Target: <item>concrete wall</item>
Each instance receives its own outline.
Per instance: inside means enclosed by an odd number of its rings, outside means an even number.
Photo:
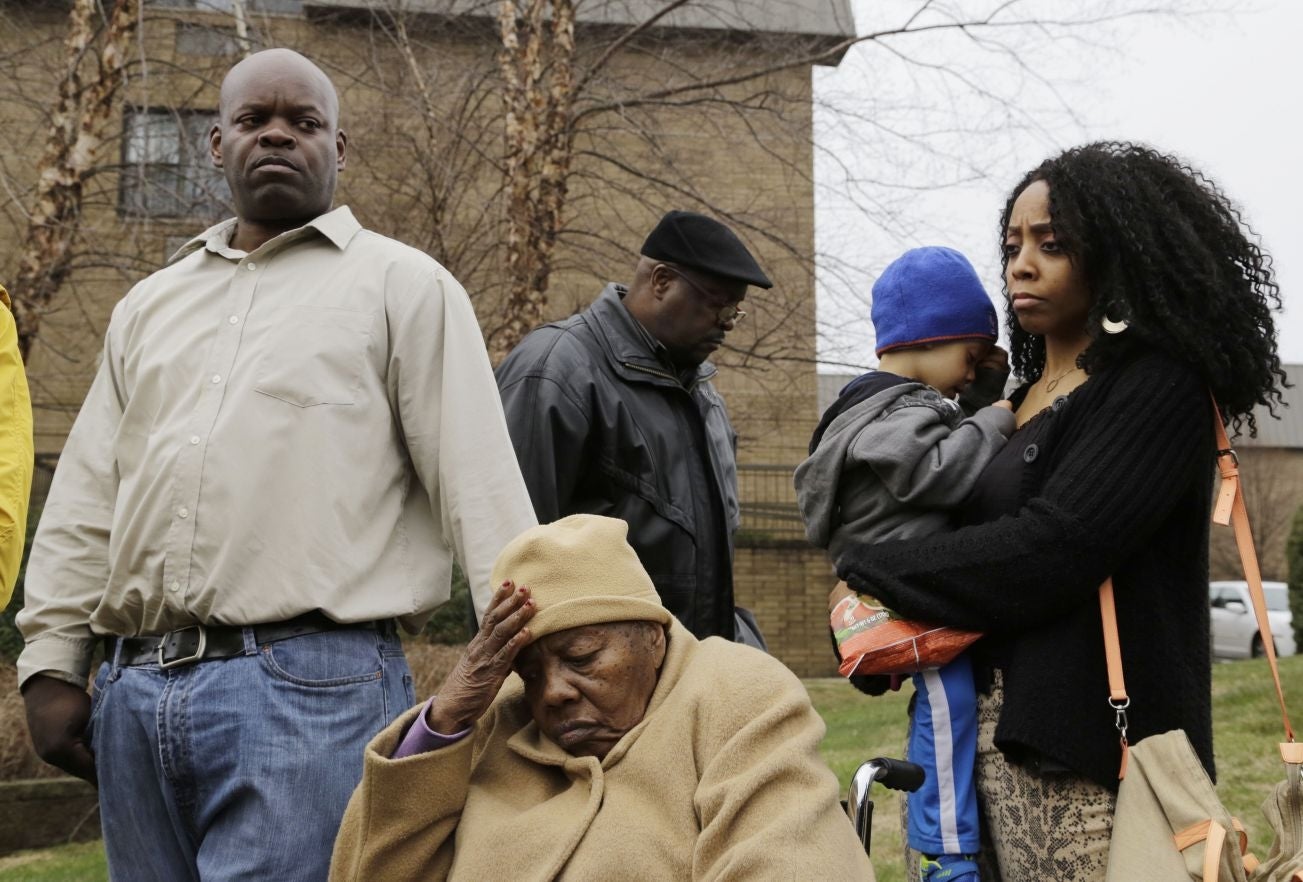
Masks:
[[[82,842],[98,838],[102,835],[96,790],[89,783],[73,778],[46,779],[0,782],[0,856],[24,849],[48,847],[69,842]]]

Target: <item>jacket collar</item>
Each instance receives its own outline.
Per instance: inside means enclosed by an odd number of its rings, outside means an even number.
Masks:
[[[629,289],[616,283],[608,283],[594,303],[583,314],[584,318],[592,322],[598,331],[596,335],[614,369],[628,382],[645,382],[662,385],[684,386],[672,369],[661,358],[656,348],[658,344],[622,303],[622,299]],[[686,387],[689,391],[712,378],[717,372],[715,366],[707,361],[698,366],[695,376]]]

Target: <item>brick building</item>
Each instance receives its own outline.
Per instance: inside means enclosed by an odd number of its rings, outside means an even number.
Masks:
[[[548,317],[562,317],[588,305],[607,280],[627,280],[643,237],[663,211],[678,206],[723,216],[749,245],[776,284],[772,292],[753,292],[733,350],[721,354],[719,383],[737,425],[746,521],[738,569],[740,601],[755,606],[778,655],[803,674],[827,671],[825,626],[812,598],[827,590],[828,566],[804,549],[794,529],[790,475],[816,420],[812,94],[810,56],[835,65],[837,47],[854,32],[848,0],[700,0],[673,12],[626,46],[590,86],[569,194],[567,222],[557,244]],[[497,215],[502,173],[483,154],[501,150],[500,102],[493,93],[497,56],[494,1],[449,0],[144,0],[143,24],[133,51],[117,143],[87,185],[75,266],[29,360],[39,461],[46,480],[95,370],[101,340],[111,309],[134,282],[162,264],[174,249],[227,211],[225,185],[207,160],[206,137],[215,115],[221,76],[245,47],[288,46],[308,54],[330,73],[340,90],[342,122],[351,139],[337,202],[350,205],[364,225],[427,250],[462,279],[488,332],[503,291]],[[68,4],[12,0],[0,5],[0,35],[8,46],[25,46],[0,68],[0,279],[13,274],[62,58]],[[576,43],[587,60],[663,5],[653,0],[590,0],[579,4]],[[766,75],[739,83],[726,82],[740,69],[769,69]]]

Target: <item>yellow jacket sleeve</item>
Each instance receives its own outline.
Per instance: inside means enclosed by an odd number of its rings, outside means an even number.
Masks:
[[[31,402],[23,364],[19,351],[17,331],[7,292],[0,286],[0,377],[0,609],[9,603],[18,575],[22,558],[34,461]]]

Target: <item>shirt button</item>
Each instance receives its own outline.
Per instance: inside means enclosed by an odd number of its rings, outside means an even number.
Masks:
[[[1034,462],[1039,457],[1039,449],[1037,444],[1033,443],[1027,446],[1023,452],[1023,456],[1024,462],[1029,464]]]
[[[187,518],[189,514],[189,510],[185,507],[178,508],[177,514],[179,518],[183,519]]]
[[[169,589],[170,591],[175,592],[179,591],[180,587],[179,581],[174,581],[170,584]]]
[[[211,382],[214,384],[219,384],[222,378],[220,374],[214,374],[211,378]]]
[[[239,317],[236,315],[232,315],[228,318],[228,322],[232,325],[236,325],[239,321]]]
[[[198,445],[202,439],[198,436],[194,435],[190,437],[189,442],[192,445]]]
[[[246,264],[248,271],[256,271],[257,267],[256,263],[250,262]]]

